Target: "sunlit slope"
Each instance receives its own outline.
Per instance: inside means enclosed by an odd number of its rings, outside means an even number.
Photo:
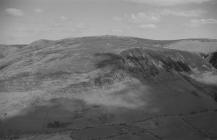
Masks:
[[[17,48],[11,53],[5,53],[0,60],[0,111],[1,115],[0,130],[0,136],[4,138],[8,136],[12,137],[32,139],[57,139],[61,136],[67,139],[126,139],[164,139],[173,140],[177,138],[188,140],[202,140],[210,138],[216,138],[216,126],[217,92],[217,80],[216,69],[205,59],[198,53],[162,48],[164,46],[174,41],[156,41],[125,37],[104,36],[102,37],[87,37],[54,41],[42,40],[37,41],[25,46]]]

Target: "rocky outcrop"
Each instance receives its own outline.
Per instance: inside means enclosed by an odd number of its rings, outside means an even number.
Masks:
[[[217,70],[217,52],[215,52],[211,54],[208,59],[210,60],[208,60],[212,65],[212,66],[216,68]]]

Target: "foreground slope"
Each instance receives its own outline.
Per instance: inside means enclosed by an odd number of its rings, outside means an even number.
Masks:
[[[87,37],[54,41],[40,40],[24,46],[11,46],[10,51],[4,48],[0,62],[0,113],[1,117],[0,126],[0,137],[6,139],[14,138],[19,139],[70,139],[75,140],[80,139],[84,140],[89,139],[126,139],[157,140],[161,139],[172,140],[176,139],[185,140],[194,140],[217,139],[216,133],[217,129],[217,76],[215,67],[199,53],[193,52],[180,51],[163,47],[176,42],[174,41],[157,41],[126,37],[102,36],[104,37]]]

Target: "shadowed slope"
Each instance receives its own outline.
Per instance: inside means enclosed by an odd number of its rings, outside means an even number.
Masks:
[[[212,52],[214,53],[211,53],[208,59],[208,60],[213,66],[214,67],[217,69],[217,52]]]

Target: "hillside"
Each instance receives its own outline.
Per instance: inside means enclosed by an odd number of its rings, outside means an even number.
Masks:
[[[129,37],[102,36],[100,37],[89,37],[66,39],[54,41],[44,40],[39,40],[27,45],[0,46],[0,139],[41,140],[61,139],[70,140],[102,139],[115,140],[142,140],[146,139],[151,140],[179,140],[194,140],[217,139],[217,71],[215,67],[216,61],[216,56],[214,53],[217,49],[215,40],[196,40],[189,42],[189,40],[160,41]],[[185,46],[192,46],[193,49],[187,50]],[[207,57],[203,57],[201,53],[208,55]],[[212,46],[206,50],[207,46]]]

